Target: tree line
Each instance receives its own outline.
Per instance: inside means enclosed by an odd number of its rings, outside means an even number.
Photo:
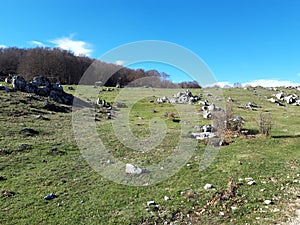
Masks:
[[[110,86],[126,86],[130,84],[130,86],[142,86],[168,87],[170,88],[179,86],[185,88],[200,87],[196,81],[190,82],[183,82],[176,84],[169,80],[169,75],[163,72],[159,72],[156,70],[151,70],[145,71],[142,69],[135,70],[114,64],[97,61],[85,56],[77,56],[72,52],[58,48],[42,47],[30,48],[26,49],[22,48],[11,47],[9,48],[0,48],[0,79],[2,80],[9,75],[20,74],[27,80],[32,80],[33,77],[38,76],[45,76],[52,82],[56,82],[62,84],[76,84],[80,83],[93,84],[98,81],[103,81],[103,85]],[[81,79],[85,72],[88,72],[90,76],[85,79]]]

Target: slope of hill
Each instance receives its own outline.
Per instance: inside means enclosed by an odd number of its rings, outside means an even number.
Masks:
[[[221,90],[226,101],[230,96],[233,115],[243,117],[245,121],[243,130],[248,130],[249,134],[227,133],[226,138],[229,145],[221,146],[212,164],[200,173],[199,165],[206,148],[206,141],[200,141],[188,162],[174,175],[157,184],[142,186],[130,186],[113,182],[93,170],[83,156],[75,141],[72,123],[72,107],[56,103],[47,98],[26,93],[0,91],[0,122],[0,224],[177,224],[251,224],[274,224],[285,221],[293,215],[293,211],[289,212],[287,206],[299,197],[300,174],[299,107],[292,105],[279,106],[267,100],[279,91],[260,88],[252,88],[244,89],[232,88]],[[170,97],[178,90],[170,89],[163,90],[153,89],[154,95],[143,98],[133,105],[129,118],[131,130],[137,136],[146,138],[151,134],[148,125],[155,116],[166,124],[167,133],[160,145],[155,150],[142,153],[124,146],[116,136],[111,123],[123,108],[118,108],[112,116],[112,120],[108,119],[106,112],[97,112],[95,123],[99,136],[106,147],[115,158],[127,163],[137,164],[141,167],[157,163],[170,155],[177,144],[181,126],[185,126],[192,131],[196,125],[207,125],[210,121],[199,116],[197,124],[191,124],[187,121],[178,122],[181,118],[174,105],[167,103],[159,103],[155,100],[163,94]],[[104,99],[116,108],[116,98],[123,89],[96,89],[99,95],[93,96],[95,88],[86,85],[87,92],[80,97],[95,103],[97,98]],[[268,137],[259,134],[257,122],[260,112],[271,112],[273,127]],[[210,97],[206,93],[214,90],[193,89],[192,93],[198,93],[202,99]],[[288,94],[300,94],[296,89],[281,89]],[[137,91],[142,95],[146,88],[131,89],[133,94]],[[76,95],[76,85],[73,90],[67,91]],[[246,107],[249,102],[258,107]],[[197,104],[194,109],[199,110],[201,106]],[[45,199],[52,192],[52,197]],[[213,188],[205,184],[212,184]]]

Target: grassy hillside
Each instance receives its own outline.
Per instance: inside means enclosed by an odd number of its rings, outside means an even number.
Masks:
[[[119,184],[105,178],[91,168],[82,155],[75,141],[72,125],[72,108],[54,103],[57,107],[52,111],[45,106],[45,98],[24,93],[0,91],[0,211],[0,224],[171,224],[178,221],[174,224],[275,224],[280,221],[285,221],[294,213],[288,211],[288,206],[299,196],[300,168],[300,154],[299,107],[290,105],[282,107],[268,101],[265,97],[270,97],[277,91],[261,88],[252,88],[248,89],[223,89],[224,100],[231,96],[232,100],[233,114],[241,116],[245,119],[244,129],[251,130],[254,135],[244,135],[228,134],[227,139],[231,144],[220,147],[219,152],[211,165],[203,171],[199,172],[199,164],[206,147],[205,142],[199,142],[190,160],[174,175],[160,183],[146,186],[132,186]],[[154,90],[153,95],[140,99],[133,107],[129,115],[130,127],[134,135],[144,138],[150,136],[149,123],[154,116],[160,118],[166,125],[166,136],[154,151],[138,152],[123,145],[114,134],[112,122],[99,114],[96,122],[96,129],[104,145],[116,159],[144,166],[154,164],[168,157],[176,146],[182,124],[172,120],[181,117],[173,105],[165,103],[161,104],[156,103],[155,99],[163,94],[170,96],[178,90]],[[260,111],[271,113],[274,123],[270,138],[257,134],[257,119]],[[122,100],[119,90],[100,92],[99,97],[111,102]],[[88,90],[80,98],[96,100],[93,87],[83,87]],[[203,125],[211,122],[198,115],[196,124]],[[259,106],[254,110],[245,109],[245,106],[249,101]],[[206,90],[191,90],[196,94],[200,94],[206,99]],[[57,197],[49,201],[43,198],[53,192]],[[250,177],[257,183],[249,186],[245,179]],[[147,206],[147,201],[155,201],[159,207]],[[216,189],[205,190],[203,185],[212,184]],[[185,126],[192,131],[195,124],[188,122]],[[143,92],[143,89],[133,89],[133,95]],[[285,89],[287,93],[300,93],[296,90]],[[27,131],[23,128],[32,128],[34,132]],[[271,200],[272,204],[267,204],[264,200]],[[201,107],[197,105],[193,108],[197,110]],[[228,182],[235,187],[228,187]],[[174,118],[169,117],[173,111]],[[166,201],[165,196],[171,198]]]

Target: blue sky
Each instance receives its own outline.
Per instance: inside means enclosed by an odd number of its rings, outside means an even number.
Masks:
[[[127,43],[144,40],[159,40],[172,42],[187,48],[202,58],[210,68],[218,82],[240,83],[255,82],[265,83],[276,82],[300,83],[300,0],[183,0],[114,0],[110,1],[94,0],[77,1],[65,0],[11,0],[0,2],[0,46],[5,47],[17,46],[26,48],[40,46],[59,47],[72,50],[77,54],[85,54],[97,59],[112,49]],[[187,77],[180,77],[182,74],[174,69],[165,72],[170,73],[173,80],[179,81]],[[157,65],[157,69],[167,69]],[[149,63],[144,68],[149,69]]]

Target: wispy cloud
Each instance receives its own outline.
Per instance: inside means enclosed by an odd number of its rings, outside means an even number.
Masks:
[[[114,63],[117,65],[123,66],[125,63],[126,62],[122,60],[118,60]]]
[[[0,43],[0,48],[7,48],[7,46],[5,45],[1,45]]]
[[[65,50],[69,50],[73,52],[74,52],[75,55],[83,55],[90,56],[93,50],[91,48],[90,44],[87,43],[87,42],[75,40],[72,40],[73,36],[71,36],[69,37],[58,38],[56,39],[51,41],[49,41],[57,47]]]
[[[300,73],[296,73],[298,74],[296,75],[300,77]]]
[[[47,46],[46,45],[39,41],[33,40],[29,42],[32,46],[33,45],[41,47]]]

